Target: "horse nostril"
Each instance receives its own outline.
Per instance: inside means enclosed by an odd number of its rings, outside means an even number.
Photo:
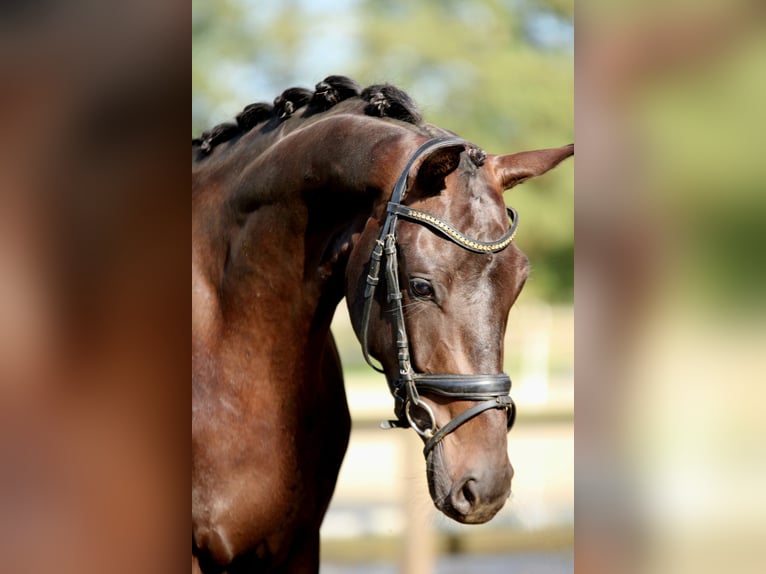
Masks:
[[[470,477],[454,487],[450,495],[450,501],[453,508],[461,514],[466,515],[470,513],[479,500],[476,485],[476,480]]]
[[[477,500],[474,487],[475,481],[471,479],[465,482],[465,484],[462,489],[464,497],[469,504],[473,506]]]
[[[510,493],[511,480],[510,475],[510,465],[502,472],[498,471],[489,476],[482,473],[464,475],[455,481],[447,496],[437,503],[437,507],[450,517],[462,523],[478,524],[487,522],[502,508]]]

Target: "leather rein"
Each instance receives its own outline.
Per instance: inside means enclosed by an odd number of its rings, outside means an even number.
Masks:
[[[410,358],[409,342],[406,330],[399,279],[396,240],[396,225],[399,217],[428,227],[465,249],[477,253],[497,253],[512,243],[518,224],[518,216],[514,208],[506,208],[510,221],[509,230],[498,241],[484,242],[468,238],[447,222],[428,213],[401,204],[407,192],[410,169],[418,159],[441,148],[467,144],[464,140],[454,137],[443,137],[429,140],[419,147],[410,159],[397,180],[387,207],[385,220],[371,256],[366,284],[361,336],[363,354],[368,364],[380,373],[385,371],[373,363],[369,353],[368,340],[368,328],[375,291],[379,282],[381,261],[385,258],[385,275],[388,301],[391,305],[395,332],[399,374],[391,392],[395,400],[395,412],[397,419],[382,423],[381,428],[412,428],[426,440],[423,452],[426,459],[444,437],[469,420],[490,409],[505,409],[507,416],[507,430],[511,429],[515,419],[515,405],[510,396],[511,380],[507,374],[427,374],[414,372]],[[419,396],[423,392],[458,400],[474,401],[478,403],[462,412],[442,427],[437,427],[433,410]],[[428,428],[421,428],[414,419],[411,410],[413,405],[421,409],[429,418]]]

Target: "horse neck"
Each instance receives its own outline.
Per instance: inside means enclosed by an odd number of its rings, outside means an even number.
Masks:
[[[335,308],[342,298],[346,259],[356,237],[370,216],[384,203],[408,153],[401,148],[412,149],[425,138],[398,125],[372,118],[353,116],[336,116],[286,136],[246,163],[244,169],[231,170],[227,179],[220,185],[220,215],[216,229],[226,240],[217,242],[219,255],[213,268],[218,268],[221,311],[225,322],[246,323],[257,331],[272,325],[295,339],[307,340],[326,337]]]

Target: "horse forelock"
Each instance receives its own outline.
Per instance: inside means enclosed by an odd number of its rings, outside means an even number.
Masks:
[[[284,126],[290,121],[290,129],[296,129],[309,120],[325,114],[331,114],[337,105],[347,100],[355,100],[359,105],[345,108],[343,113],[354,113],[382,119],[394,119],[410,125],[427,136],[431,130],[444,131],[432,126],[426,126],[414,101],[402,90],[390,84],[375,84],[363,89],[357,82],[345,76],[331,75],[316,84],[314,91],[298,87],[288,88],[275,98],[273,105],[261,102],[247,105],[236,117],[236,123],[226,122],[213,127],[192,140],[192,148],[198,152],[192,156],[195,162],[200,162],[208,158],[219,145],[227,142],[233,144],[246,134],[255,131],[260,136],[265,137]]]

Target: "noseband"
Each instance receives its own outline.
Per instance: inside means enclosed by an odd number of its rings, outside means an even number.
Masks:
[[[497,253],[511,244],[518,224],[518,214],[511,208],[506,208],[511,223],[508,231],[498,241],[484,242],[468,238],[448,223],[430,214],[401,204],[408,189],[409,172],[418,159],[441,148],[467,144],[464,140],[453,137],[443,137],[427,141],[411,157],[395,184],[382,229],[371,256],[366,284],[361,337],[363,354],[367,362],[377,371],[385,372],[372,362],[369,352],[367,335],[375,289],[379,282],[380,265],[384,255],[386,262],[385,272],[388,302],[392,305],[392,314],[396,336],[399,376],[392,389],[397,419],[382,423],[382,428],[411,427],[426,440],[423,453],[427,458],[436,445],[448,434],[469,420],[490,409],[505,409],[507,416],[507,430],[511,428],[515,419],[515,405],[510,396],[511,380],[507,374],[431,374],[415,373],[411,365],[408,339],[405,325],[398,271],[396,240],[396,225],[399,217],[424,225],[467,250],[478,253]],[[437,429],[434,414],[428,404],[420,399],[421,391],[457,400],[465,400],[479,402]],[[411,412],[412,404],[421,409],[429,418],[428,428],[419,427]]]

